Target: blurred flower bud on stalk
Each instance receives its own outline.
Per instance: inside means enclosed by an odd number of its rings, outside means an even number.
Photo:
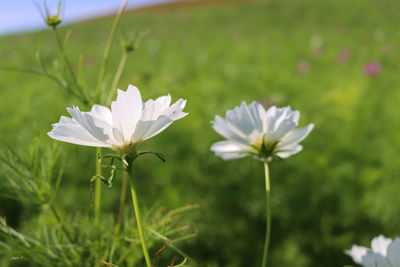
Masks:
[[[34,3],[39,11],[39,12],[41,15],[46,24],[50,27],[56,27],[61,23],[63,18],[62,15],[63,12],[62,11],[63,8],[62,1],[59,1],[57,6],[57,10],[56,14],[51,14],[46,2],[45,0],[43,3],[43,10],[42,7],[39,3],[35,2]]]
[[[128,53],[136,50],[139,46],[144,36],[146,36],[149,32],[149,30],[145,30],[143,31],[137,32],[127,38],[126,38],[124,32],[123,35],[124,36],[121,42],[122,49],[126,52],[128,52]]]
[[[130,52],[135,50],[135,47],[134,42],[128,41],[122,41],[122,44],[121,44],[124,51],[126,52]]]

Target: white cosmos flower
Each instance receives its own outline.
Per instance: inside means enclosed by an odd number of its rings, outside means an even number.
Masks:
[[[397,237],[394,241],[389,238],[385,238],[382,234],[380,236],[373,238],[371,242],[371,249],[365,247],[354,245],[352,246],[351,250],[347,250],[345,253],[351,256],[354,262],[366,267],[400,267],[400,238]]]
[[[123,153],[129,153],[140,143],[158,134],[164,130],[174,121],[185,117],[188,113],[182,112],[187,100],[180,99],[171,106],[171,95],[158,97],[156,100],[150,99],[143,103],[139,90],[130,84],[126,92],[118,90],[117,100],[111,103],[111,110],[107,107],[99,105],[94,105],[90,112],[81,112],[78,107],[71,108],[67,108],[72,118],[61,116],[60,121],[52,125],[53,129],[47,134],[52,138],[61,141],[85,146],[104,147],[108,147]]]
[[[240,106],[226,112],[226,118],[216,116],[213,122],[213,129],[228,140],[218,142],[212,145],[211,150],[221,157],[226,160],[240,158],[251,155],[258,159],[270,159],[275,156],[282,158],[286,158],[301,151],[303,147],[299,144],[310,132],[315,125],[310,124],[302,128],[295,129],[298,125],[300,115],[299,111],[292,111],[290,107],[279,108],[272,106],[267,110],[259,103],[256,101],[249,105],[244,102]]]

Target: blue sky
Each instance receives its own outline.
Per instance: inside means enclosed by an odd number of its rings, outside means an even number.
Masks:
[[[46,27],[41,16],[34,3],[35,2],[43,7],[43,0],[0,0],[0,35],[40,29]],[[122,0],[65,0],[64,21],[63,23],[68,23],[88,19],[93,17],[115,13],[118,9],[122,2]],[[130,0],[128,3],[128,8],[131,9],[137,7],[159,3],[165,2],[169,2],[172,0]],[[58,0],[47,0],[47,4],[51,12],[56,12]]]

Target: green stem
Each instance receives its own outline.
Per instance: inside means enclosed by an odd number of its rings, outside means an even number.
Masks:
[[[141,222],[139,206],[135,189],[134,181],[133,176],[131,171],[131,167],[128,167],[127,171],[129,172],[129,179],[133,205],[137,224],[139,236],[141,242],[143,253],[145,258],[146,264],[147,267],[152,267],[152,265],[145,241],[142,227]]]
[[[115,94],[123,70],[125,66],[128,54],[126,51],[124,51],[121,57],[120,62],[118,66],[118,68],[112,84],[111,89],[107,98],[107,104],[111,103],[112,99]]]
[[[52,27],[58,46],[64,61],[67,66],[68,70],[73,81],[73,82],[78,90],[77,91],[80,99],[87,107],[88,103],[86,96],[84,94],[83,90],[79,84],[74,72],[74,71],[70,62],[65,51],[63,43],[59,35],[56,27]]]
[[[94,220],[95,226],[98,227],[99,225],[100,216],[101,198],[101,192],[102,186],[101,188],[101,183],[100,179],[97,179],[95,183],[95,194],[94,213],[95,218]],[[102,174],[102,170],[101,163],[98,159],[102,156],[101,155],[102,152],[100,147],[98,147],[96,151],[96,174],[97,176],[101,176]]]
[[[107,43],[102,64],[100,70],[99,76],[97,84],[96,93],[98,103],[101,103],[101,91],[104,77],[112,45],[117,28],[121,18],[122,14],[126,7],[128,0],[124,0],[117,14],[112,27]]]
[[[52,27],[55,37],[56,40],[59,47],[60,51],[67,66],[70,73],[71,77],[73,80],[75,84],[77,84],[77,80],[74,73],[72,66],[70,63],[68,58],[65,52],[64,46],[59,35],[56,27]]]
[[[266,235],[264,249],[262,265],[262,267],[267,267],[268,251],[270,239],[271,225],[271,215],[270,194],[270,182],[269,169],[267,160],[265,160],[264,165],[265,171],[265,175],[266,195]]]
[[[123,214],[124,207],[125,205],[127,188],[128,184],[128,178],[129,174],[126,172],[124,172],[122,183],[120,200],[119,211],[115,232],[115,235],[118,235],[119,233],[120,228]]]

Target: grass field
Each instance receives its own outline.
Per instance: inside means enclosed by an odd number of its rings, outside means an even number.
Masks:
[[[378,234],[394,237],[400,233],[400,126],[399,13],[400,3],[388,0],[320,1],[271,0],[265,1],[182,4],[126,13],[121,22],[121,28],[128,36],[136,30],[150,30],[138,50],[130,54],[119,87],[124,89],[130,84],[137,85],[145,99],[170,92],[174,100],[186,97],[188,116],[172,125],[168,131],[143,144],[142,148],[164,153],[168,161],[165,165],[150,157],[141,159],[137,163],[138,190],[144,207],[159,206],[174,208],[187,204],[199,204],[201,208],[186,215],[200,233],[195,239],[182,243],[180,247],[194,258],[190,266],[259,266],[263,248],[265,212],[263,165],[251,159],[224,162],[210,151],[210,145],[221,139],[210,127],[215,114],[221,115],[244,100],[248,103],[256,100],[266,105],[290,106],[301,111],[301,126],[313,122],[316,128],[304,142],[304,152],[271,166],[272,200],[272,219],[271,266],[340,266],[353,264],[343,251],[355,243],[365,245]],[[48,143],[55,143],[45,135],[61,115],[67,115],[65,107],[79,104],[54,83],[38,76],[16,72],[0,72],[0,130],[1,150],[20,143],[27,144],[38,138]],[[93,176],[95,149],[60,143],[64,154],[65,166],[62,186],[57,198],[63,212],[90,210],[89,179]],[[103,18],[61,28],[62,33],[72,30],[67,52],[76,68],[81,50],[84,54],[84,78],[86,86],[95,88],[100,61],[112,18]],[[50,63],[58,56],[55,43],[49,31],[0,37],[0,67],[37,68],[35,53],[40,39],[43,57]],[[38,212],[13,201],[1,198],[0,212],[7,217],[10,224],[20,229],[28,227],[31,216]],[[120,183],[118,178],[113,188],[103,188],[103,216],[109,216],[117,209]],[[363,70],[364,63],[378,61],[383,69],[376,75],[366,75]],[[116,69],[120,56],[120,47],[117,43],[112,51],[110,69]]]

